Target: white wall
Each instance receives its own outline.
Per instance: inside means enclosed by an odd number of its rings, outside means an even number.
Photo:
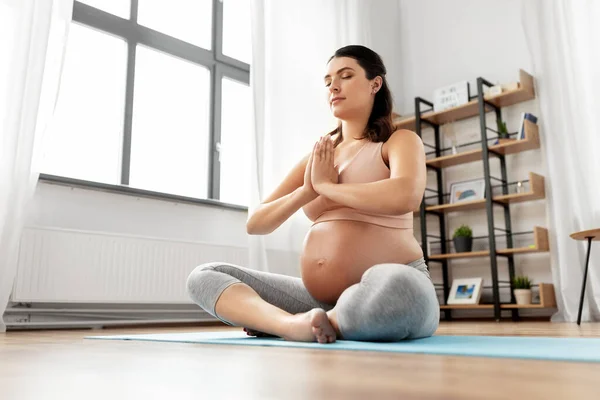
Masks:
[[[476,92],[475,79],[481,76],[493,82],[505,82],[517,80],[519,67],[530,72],[531,63],[521,23],[521,0],[454,0],[450,1],[438,0],[400,0],[401,29],[402,93],[395,93],[397,108],[403,113],[414,113],[414,97],[418,96],[431,100],[434,88],[460,81],[467,80],[471,82],[472,93]]]

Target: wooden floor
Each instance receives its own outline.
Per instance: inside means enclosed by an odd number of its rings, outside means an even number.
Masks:
[[[155,328],[55,331],[25,331],[0,334],[0,400],[53,399],[241,399],[413,399],[594,399],[600,398],[600,364],[407,354],[331,351],[309,349],[202,345],[171,343],[83,340],[83,336],[128,333],[172,332],[232,329],[220,326],[193,328]],[[452,322],[442,324],[436,334],[600,337],[600,323],[585,323],[578,327],[575,323],[562,324],[546,322]]]

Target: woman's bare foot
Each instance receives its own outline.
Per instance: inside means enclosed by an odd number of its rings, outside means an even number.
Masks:
[[[316,308],[306,313],[303,313],[290,316],[286,324],[285,334],[283,336],[284,340],[293,341],[331,343],[335,342],[336,338],[335,330],[332,326],[326,313],[323,309]]]

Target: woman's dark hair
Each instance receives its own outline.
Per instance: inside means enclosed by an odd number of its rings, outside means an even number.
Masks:
[[[367,79],[371,80],[380,75],[382,79],[382,86],[375,96],[374,104],[363,137],[373,142],[385,142],[391,135],[395,129],[392,122],[392,114],[393,102],[391,93],[386,78],[386,69],[380,56],[375,52],[365,46],[357,45],[350,45],[338,49],[335,53],[328,61],[329,63],[333,58],[346,57],[355,59],[360,66],[365,70]],[[340,133],[334,143],[334,147],[338,145],[342,140],[341,133],[342,129],[341,125],[328,134],[333,135]]]

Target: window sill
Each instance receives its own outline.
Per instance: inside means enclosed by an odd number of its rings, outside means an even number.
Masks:
[[[57,184],[65,186],[77,187],[132,196],[148,198],[166,201],[174,201],[180,203],[186,203],[190,204],[214,206],[223,209],[227,209],[247,212],[248,208],[244,206],[232,204],[210,199],[201,199],[159,192],[130,187],[125,185],[116,185],[83,180],[78,179],[46,174],[40,174],[39,181],[52,184]]]

